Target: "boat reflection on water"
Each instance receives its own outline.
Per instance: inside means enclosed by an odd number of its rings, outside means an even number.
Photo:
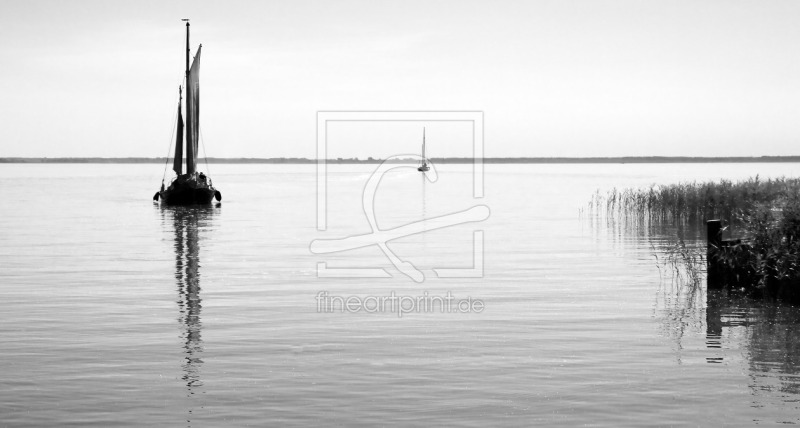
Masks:
[[[200,278],[200,231],[209,227],[216,209],[208,207],[161,207],[163,225],[174,228],[175,273],[178,295],[179,320],[185,356],[182,364],[183,374],[182,379],[186,384],[188,395],[193,395],[203,385],[200,375],[200,369],[203,362],[202,357],[203,350],[201,312],[202,306]]]

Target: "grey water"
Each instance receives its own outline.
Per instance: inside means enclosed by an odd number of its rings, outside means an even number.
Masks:
[[[311,253],[311,241],[373,234],[361,196],[376,165],[328,165],[323,230],[319,230],[318,179],[315,165],[212,165],[207,171],[223,194],[222,205],[206,208],[162,208],[150,200],[162,181],[162,165],[3,164],[0,168],[0,185],[4,195],[0,231],[0,426],[299,426],[318,425],[577,426],[746,426],[800,423],[800,311],[790,306],[690,291],[656,264],[654,241],[667,238],[624,233],[594,221],[585,207],[597,189],[725,178],[770,177],[800,174],[799,164],[484,165],[482,197],[476,199],[472,165],[437,165],[438,180],[430,183],[411,167],[386,173],[369,207],[381,232],[485,205],[490,217],[393,239],[385,251],[376,244],[334,253]],[[320,292],[342,297],[443,296],[481,301],[481,311],[370,311],[320,310]],[[337,269],[374,269],[385,271],[384,277],[329,277]],[[424,282],[415,282],[392,263],[388,253],[424,274]],[[444,268],[473,273],[454,278],[441,277]]]

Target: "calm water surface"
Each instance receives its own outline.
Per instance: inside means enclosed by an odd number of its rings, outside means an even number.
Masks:
[[[633,165],[486,165],[484,199],[472,199],[471,166],[440,165],[437,183],[426,182],[413,170],[396,170],[383,178],[373,206],[379,228],[387,229],[485,204],[492,210],[489,219],[401,238],[388,244],[393,253],[423,271],[426,280],[418,284],[397,270],[376,245],[336,254],[311,254],[310,241],[371,232],[361,205],[361,191],[374,166],[329,166],[326,232],[317,231],[316,172],[312,165],[211,165],[211,176],[225,197],[222,206],[205,209],[163,209],[149,200],[161,182],[160,165],[5,165],[0,170],[4,199],[0,227],[0,426],[263,426],[349,425],[564,426],[768,425],[800,422],[800,313],[792,307],[690,292],[658,270],[651,246],[663,237],[642,237],[611,230],[592,220],[584,209],[595,190],[690,180],[798,175],[799,164]],[[435,295],[479,299],[486,305],[482,313],[318,313],[318,292],[339,296]],[[438,278],[433,269],[473,267],[473,231],[483,230],[483,278]],[[391,278],[317,278],[320,262],[329,267],[384,268]]]

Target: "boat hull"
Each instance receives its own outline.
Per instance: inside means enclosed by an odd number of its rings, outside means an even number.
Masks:
[[[418,167],[418,171],[422,172],[429,171],[430,168],[429,167],[425,165],[426,166],[422,166]]]
[[[167,190],[160,192],[161,203],[165,205],[174,206],[197,205],[206,205],[211,204],[214,197],[215,191],[209,188],[179,188],[177,189]]]
[[[192,180],[176,180],[166,189],[159,192],[159,196],[162,204],[172,206],[199,205],[206,205],[211,204],[216,194],[220,194],[212,186]]]

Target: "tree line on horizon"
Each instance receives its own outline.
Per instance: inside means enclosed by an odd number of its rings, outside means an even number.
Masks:
[[[800,156],[720,157],[647,156],[636,156],[634,157],[483,157],[483,163],[557,163],[689,163],[736,163],[759,162],[800,162]],[[169,159],[162,157],[126,157],[114,158],[92,157],[0,157],[0,163],[156,163],[165,163]],[[209,157],[207,163],[254,164],[311,164],[318,163],[316,159],[290,157],[270,158],[219,158]],[[367,159],[351,158],[339,158],[327,159],[325,163],[338,164],[377,164],[385,160],[368,157]],[[434,157],[429,159],[431,162],[444,164],[451,163],[474,163],[474,158],[464,158],[450,157],[438,158]],[[387,160],[392,163],[413,163],[417,161],[412,158]]]

